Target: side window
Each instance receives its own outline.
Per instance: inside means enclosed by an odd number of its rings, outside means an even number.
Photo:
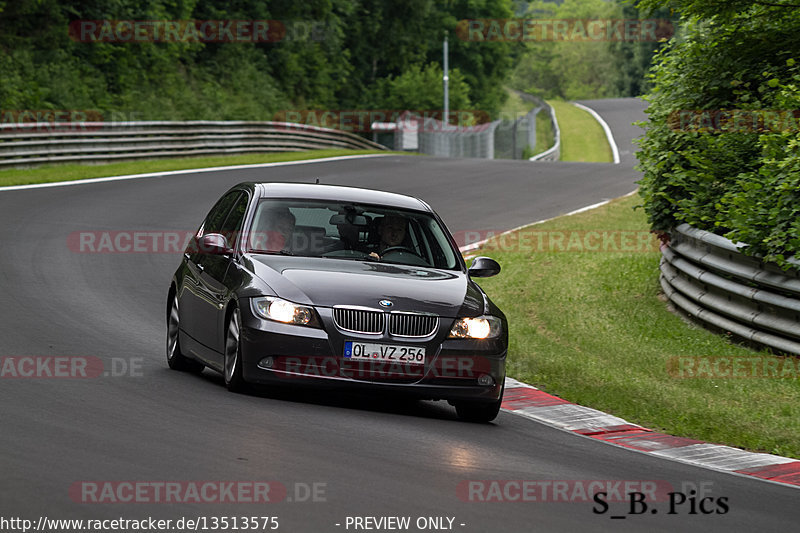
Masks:
[[[233,206],[224,222],[221,226],[218,232],[225,236],[232,247],[241,230],[244,218],[247,208],[247,194],[242,193],[238,198]]]
[[[242,195],[240,191],[235,191],[226,195],[216,203],[207,216],[197,235],[199,237],[211,233],[221,233],[225,221],[233,206]]]

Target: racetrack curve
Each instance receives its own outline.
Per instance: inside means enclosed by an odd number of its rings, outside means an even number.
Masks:
[[[355,531],[346,527],[346,516],[412,516],[453,516],[455,531],[675,531],[794,530],[799,515],[797,489],[698,468],[599,443],[503,412],[490,426],[458,422],[452,408],[440,402],[397,402],[365,396],[272,390],[253,395],[232,395],[223,388],[221,377],[207,370],[200,377],[168,370],[164,355],[164,312],[167,287],[180,253],[78,253],[67,245],[71,233],[90,231],[194,231],[214,201],[231,185],[245,180],[319,181],[388,190],[422,197],[438,211],[452,231],[507,229],[560,214],[633,191],[636,178],[629,140],[638,132],[627,123],[644,118],[640,100],[587,102],[607,120],[620,146],[622,164],[540,163],[394,156],[190,174],[39,189],[0,191],[2,306],[0,356],[90,356],[102,359],[106,370],[140,364],[131,375],[88,379],[0,379],[0,517],[100,519],[162,517],[278,516],[281,531]],[[707,496],[727,498],[728,513],[690,514],[688,505],[672,516],[662,500],[657,512],[612,519],[626,514],[628,503],[614,503],[606,514],[594,514],[595,502],[464,502],[458,489],[467,480],[632,480],[665,482],[677,490],[704,487]],[[276,481],[288,487],[291,500],[273,503],[82,503],[69,489],[82,481],[213,481]],[[315,483],[325,492],[314,501],[297,501],[305,485]]]

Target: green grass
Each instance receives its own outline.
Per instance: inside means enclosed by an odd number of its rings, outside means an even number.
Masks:
[[[679,356],[752,357],[759,353],[729,342],[726,338],[689,324],[669,311],[658,286],[658,251],[590,252],[569,240],[570,231],[595,230],[632,230],[646,237],[648,227],[641,211],[631,209],[642,200],[635,196],[617,200],[597,209],[526,228],[528,238],[515,245],[513,238],[488,244],[476,254],[492,256],[502,264],[501,274],[480,283],[510,319],[509,375],[575,403],[600,409],[641,425],[671,434],[753,450],[800,458],[800,382],[795,378],[681,379],[671,376],[667,369],[670,359]],[[575,245],[558,249],[583,251],[537,251],[539,235],[564,237],[564,243]]]
[[[210,167],[265,163],[311,159],[348,155],[371,154],[385,154],[394,152],[361,150],[332,149],[306,151],[206,157],[129,161],[98,165],[73,164],[44,166],[30,169],[9,169],[0,171],[0,186],[6,186],[79,180],[91,178]]]
[[[501,110],[501,114],[502,118],[511,119],[515,119],[526,114],[536,106],[535,103],[524,100],[520,97],[518,93],[507,87],[505,89],[508,96]]]
[[[613,156],[606,137],[600,124],[587,112],[569,103],[561,101],[547,101],[555,110],[561,134],[561,161],[594,162],[613,162]]]
[[[549,114],[545,108],[538,113],[536,117],[536,140],[535,155],[544,152],[553,147],[555,134],[550,124]]]

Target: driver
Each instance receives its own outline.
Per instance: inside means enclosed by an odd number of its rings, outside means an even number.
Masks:
[[[379,236],[381,240],[377,251],[369,254],[378,260],[385,250],[394,247],[401,246],[406,236],[407,220],[404,216],[397,214],[390,214],[382,218],[378,229]]]
[[[261,219],[259,223],[259,231],[254,233],[252,237],[252,248],[254,249],[275,252],[286,249],[291,246],[296,221],[295,217],[287,207],[279,206],[267,208],[261,215]]]

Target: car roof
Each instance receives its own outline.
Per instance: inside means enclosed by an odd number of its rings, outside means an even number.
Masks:
[[[345,186],[304,183],[263,182],[239,184],[251,188],[259,198],[296,198],[329,200],[368,204],[375,204],[390,207],[418,210],[431,211],[430,207],[420,199],[410,196],[383,191]]]

